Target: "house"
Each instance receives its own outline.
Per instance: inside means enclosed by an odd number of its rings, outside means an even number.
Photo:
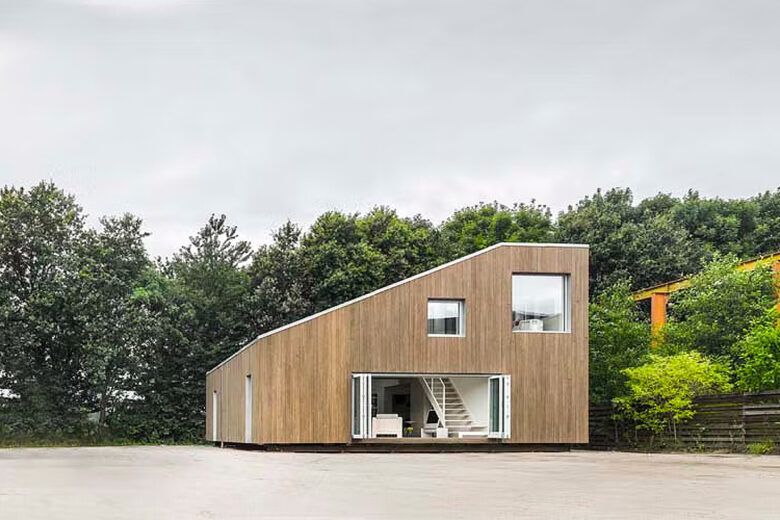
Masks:
[[[207,373],[206,438],[218,442],[269,445],[331,444],[349,446],[371,443],[460,443],[567,444],[588,443],[588,247],[583,245],[501,243],[259,336]]]

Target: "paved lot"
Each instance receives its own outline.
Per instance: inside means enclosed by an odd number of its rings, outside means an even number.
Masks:
[[[26,520],[68,518],[83,519],[310,518],[690,518],[780,518],[780,457],[674,455],[585,452],[555,453],[445,454],[316,454],[270,453],[201,447],[114,447],[102,448],[0,449],[0,518]]]

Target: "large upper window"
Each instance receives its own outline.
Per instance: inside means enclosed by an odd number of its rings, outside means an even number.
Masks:
[[[463,336],[465,333],[465,302],[462,300],[434,300],[432,299],[428,301],[428,335],[442,335]]]
[[[514,274],[512,278],[512,330],[520,332],[567,332],[570,328],[569,280],[568,275]]]

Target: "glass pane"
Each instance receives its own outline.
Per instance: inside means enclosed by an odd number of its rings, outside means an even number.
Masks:
[[[500,392],[499,379],[493,377],[490,381],[490,432],[500,432],[501,417],[500,408]]]
[[[512,296],[512,322],[514,331],[565,331],[567,319],[566,286],[566,277],[561,275],[513,275],[512,282],[513,287]]]
[[[358,435],[361,433],[360,428],[360,378],[353,376],[353,435]]]
[[[435,334],[458,335],[462,332],[460,329],[462,302],[456,301],[438,301],[432,300],[428,302],[428,334]]]

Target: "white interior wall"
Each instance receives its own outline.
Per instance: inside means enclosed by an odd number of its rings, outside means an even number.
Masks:
[[[476,425],[488,425],[489,415],[489,379],[486,377],[450,377],[451,380],[460,394],[466,406],[472,414],[474,421]]]

